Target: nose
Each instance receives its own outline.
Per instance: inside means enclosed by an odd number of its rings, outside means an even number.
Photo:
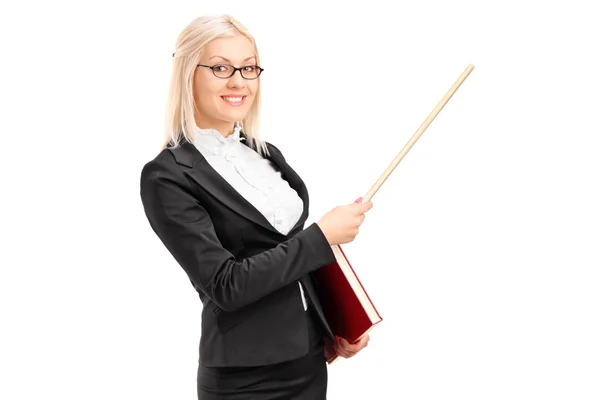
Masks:
[[[245,85],[245,80],[242,76],[241,74],[241,70],[237,70],[233,75],[233,76],[229,78],[228,82],[228,86],[230,87],[234,87],[238,88],[246,86]]]

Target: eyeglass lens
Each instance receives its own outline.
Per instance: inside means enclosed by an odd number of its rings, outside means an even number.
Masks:
[[[213,73],[218,77],[223,78],[227,78],[232,76],[235,71],[234,67],[230,65],[224,64],[220,64],[212,67]],[[260,74],[260,70],[257,66],[249,65],[241,67],[241,73],[244,78],[248,79],[252,79],[257,78]]]

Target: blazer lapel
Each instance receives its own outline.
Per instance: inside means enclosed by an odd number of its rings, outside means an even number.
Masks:
[[[304,223],[308,215],[308,195],[306,187],[301,179],[286,162],[280,152],[267,142],[270,154],[267,158],[274,163],[277,170],[281,171],[282,176],[298,194],[303,202],[303,211],[298,221],[287,235],[283,235],[265,218],[263,214],[233,188],[209,163],[193,144],[185,140],[178,148],[169,148],[178,164],[191,168],[185,172],[194,182],[202,187],[225,206],[251,221],[279,235],[287,237],[295,234],[296,229]],[[250,146],[244,141],[244,145]]]

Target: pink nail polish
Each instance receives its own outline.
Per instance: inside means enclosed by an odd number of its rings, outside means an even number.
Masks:
[[[363,198],[364,197],[360,197],[354,201],[356,202],[354,203],[361,203]]]

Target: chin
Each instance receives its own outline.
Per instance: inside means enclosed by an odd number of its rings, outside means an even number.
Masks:
[[[236,121],[240,121],[246,117],[250,110],[252,102],[244,105],[240,107],[235,107],[227,105],[218,108],[219,113],[222,119],[228,121],[232,122]]]
[[[221,119],[225,121],[232,122],[240,121],[244,119],[247,115],[247,112],[239,112],[231,113],[233,112],[229,112],[227,113],[222,113],[221,115]]]

